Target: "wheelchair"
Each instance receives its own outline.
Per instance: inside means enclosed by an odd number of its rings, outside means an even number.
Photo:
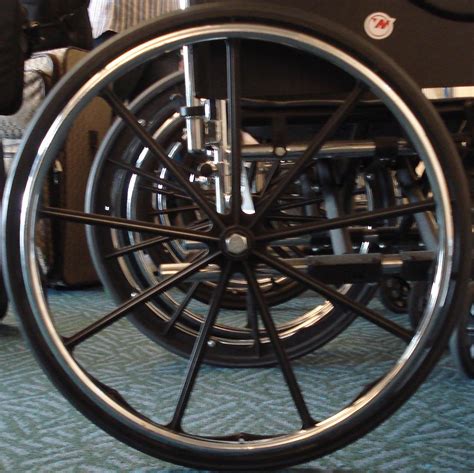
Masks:
[[[472,100],[427,101],[420,88],[472,85],[472,63],[458,62],[458,51],[473,35],[472,7],[464,2],[425,2],[365,0],[348,20],[349,1],[299,0],[289,9],[284,1],[196,3],[184,11],[164,16],[120,35],[95,50],[61,81],[32,122],[7,183],[4,202],[3,266],[9,292],[31,346],[44,370],[67,399],[95,424],[130,446],[166,461],[203,469],[281,468],[323,456],[363,436],[395,412],[418,388],[441,356],[466,304],[471,267],[471,207],[466,172],[472,153]],[[36,245],[40,226],[54,220],[87,234],[90,254],[101,281],[113,302],[72,334],[59,321],[60,317],[43,284]],[[48,205],[48,179],[70,129],[88,103],[98,97],[109,105],[115,118],[92,161],[82,208],[56,208]],[[169,351],[188,359],[180,374],[166,372],[152,393],[144,376],[140,387],[121,379],[109,379],[105,371],[91,365],[83,348],[121,331],[123,318],[135,325],[140,341],[123,350],[129,359],[143,346]],[[337,367],[346,379],[356,378],[357,385],[331,397],[331,372],[318,364],[352,330],[370,327],[371,347],[390,343],[392,357],[377,359],[377,348],[369,357],[378,366],[371,380],[357,373],[358,353],[353,354],[355,365]],[[415,329],[401,317],[390,318],[372,299],[381,280],[396,278],[424,284],[424,303]],[[135,98],[120,98],[113,84],[137,68],[170,54],[182,54],[184,70],[157,81]],[[222,373],[238,369],[243,374],[235,405],[236,426],[226,426],[220,410]],[[287,420],[266,413],[275,396],[290,401],[295,417]],[[457,351],[469,364],[469,319],[455,334]],[[452,36],[435,65],[427,54],[440,30]],[[422,39],[419,51],[409,47],[412,24]],[[266,399],[252,396],[252,382],[265,386]],[[325,353],[306,365],[304,354]],[[166,401],[171,390],[175,402]]]

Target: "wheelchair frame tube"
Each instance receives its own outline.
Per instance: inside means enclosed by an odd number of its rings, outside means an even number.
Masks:
[[[200,99],[196,98],[195,89],[194,66],[192,46],[183,46],[182,52],[183,56],[186,103],[186,107],[190,109],[201,106]],[[187,143],[188,151],[192,153],[203,150],[204,148],[204,139],[203,120],[201,116],[186,116]]]

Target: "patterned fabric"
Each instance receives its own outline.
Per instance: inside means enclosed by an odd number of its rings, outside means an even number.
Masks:
[[[5,172],[8,175],[10,169],[14,158],[18,150],[21,143],[21,139],[15,139],[5,138],[1,140],[3,147],[3,161]]]
[[[31,119],[42,103],[46,95],[57,80],[59,76],[62,76],[66,71],[62,69],[67,48],[61,48],[35,54],[25,62],[24,77],[23,100],[21,108],[15,114],[6,116],[0,116],[0,139],[7,139],[16,140],[21,139]],[[5,152],[5,140],[4,142],[4,154]]]
[[[196,471],[151,458],[116,441],[77,412],[47,380],[21,339],[11,309],[0,329],[0,472],[11,473],[196,473]],[[410,473],[416,472],[453,473],[474,471],[473,440],[474,436],[473,381],[468,380],[455,368],[451,356],[447,354],[423,386],[397,413],[376,429],[358,441],[321,459],[279,472],[302,473],[355,471]],[[126,396],[129,402],[153,413],[153,418],[159,422],[163,411],[174,405],[187,361],[166,351],[144,337],[126,318],[84,344],[79,352],[81,362],[93,368],[93,374]],[[196,410],[191,397],[192,421],[210,428],[246,433],[260,417],[270,425],[276,423],[286,430],[294,419],[294,405],[283,382],[273,383],[281,375],[278,367],[263,369],[229,369],[203,366],[196,383],[200,409]],[[355,397],[360,391],[360,386],[380,376],[381,364],[393,358],[393,352],[405,346],[398,340],[362,320],[358,320],[332,342],[295,363],[296,376],[319,419],[340,399]],[[102,290],[64,291],[49,290],[49,303],[58,316],[56,322],[66,334],[72,334],[115,306]],[[386,313],[398,323],[406,322],[406,315],[396,316]],[[295,308],[303,301],[301,297],[294,300]],[[209,413],[214,414],[215,421],[209,422]],[[216,404],[215,392],[221,393]]]
[[[9,116],[0,116],[0,138],[20,139],[34,114],[43,101],[47,92],[52,85],[54,65],[50,56],[44,54],[40,54],[29,59],[25,63],[23,101],[22,105],[18,112]]]
[[[184,7],[186,2],[182,0],[90,0],[89,13],[94,38],[98,37],[107,31],[120,32],[128,28],[135,26],[141,22]]]

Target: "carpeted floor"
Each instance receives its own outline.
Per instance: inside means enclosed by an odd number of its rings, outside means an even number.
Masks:
[[[0,472],[114,472],[119,471],[154,472],[191,471],[146,456],[118,442],[97,428],[74,409],[54,388],[38,366],[22,340],[14,317],[10,312],[0,329]],[[474,382],[467,379],[456,369],[448,353],[420,390],[393,416],[380,427],[355,443],[324,458],[287,470],[297,472],[346,470],[357,471],[424,471],[449,472],[474,471]],[[164,417],[171,409],[177,369],[184,367],[184,361],[152,344],[142,344],[143,337],[125,320],[118,323],[112,335],[103,334],[84,346],[81,362],[88,364],[96,375],[129,396],[136,403]],[[310,406],[316,405],[321,415],[331,412],[340,401],[354,395],[352,381],[357,380],[359,386],[377,375],[377,371],[401,346],[397,340],[383,334],[374,336],[374,327],[362,322],[357,322],[337,339],[316,352],[301,359],[294,366]],[[222,427],[235,426],[235,431],[247,431],[254,418],[240,415],[242,407],[259,401],[259,412],[267,412],[277,430],[291,425],[295,419],[284,393],[268,389],[263,381],[279,375],[277,370],[231,370],[206,366],[200,375],[201,383],[196,397],[206,398],[206,390],[222,393],[221,403],[212,406],[225,421]],[[73,330],[79,318],[91,317],[109,303],[100,290],[68,292],[51,292],[50,302],[57,310],[59,321],[66,331]],[[200,419],[200,410],[190,402],[190,417],[205,433],[207,418]],[[151,379],[144,388],[136,380]],[[245,394],[254,393],[246,401],[241,394],[245,388]]]

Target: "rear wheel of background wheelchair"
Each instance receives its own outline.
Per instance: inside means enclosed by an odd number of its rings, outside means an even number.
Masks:
[[[158,164],[152,154],[135,135],[128,133],[124,121],[117,120],[108,132],[96,157],[91,171],[86,200],[87,212],[96,213],[108,206],[111,215],[134,220],[155,222],[169,226],[190,225],[199,218],[198,211],[177,189],[174,196],[167,193],[160,194],[157,184],[150,176],[156,176],[159,183],[168,178],[170,171]],[[111,233],[99,227],[88,227],[88,234],[94,259],[102,281],[119,300],[129,293],[157,283],[161,263],[185,263],[196,256],[196,250],[188,250],[185,242],[171,242],[149,245],[140,233],[127,231]],[[201,179],[200,187],[208,193],[213,189],[212,180],[200,175],[199,168],[209,160],[206,156],[189,154],[186,150],[184,120],[178,112],[183,105],[184,86],[182,74],[176,73],[154,84],[130,104],[130,109],[173,161],[185,166],[189,179],[193,172]],[[189,356],[203,320],[203,313],[192,311],[190,305],[181,310],[179,323],[168,330],[180,308],[180,297],[172,293],[163,293],[157,302],[135,309],[132,320],[137,327],[165,348],[184,356]],[[252,329],[248,313],[247,319],[223,321],[213,327],[211,335],[216,344],[205,354],[205,362],[225,366],[266,366],[278,362],[264,327],[258,330],[259,350],[255,349],[256,334]],[[336,336],[352,322],[353,316],[324,300],[307,312],[287,315],[277,326],[289,356],[295,358],[316,349]],[[345,194],[345,206],[349,209],[356,205],[359,211],[384,207],[392,203],[383,187],[388,172],[382,167],[371,170],[369,178],[364,178],[364,166],[360,164],[360,175],[348,184]],[[268,304],[277,307],[305,292],[305,286],[281,276],[270,283],[266,277],[259,281]],[[242,310],[250,303],[245,285],[237,282],[225,292],[222,308]],[[201,281],[199,285],[181,285],[182,297],[191,292],[193,298],[208,306],[217,283]],[[376,290],[375,285],[350,287],[346,285],[340,290],[362,302],[368,302]],[[294,190],[302,195],[301,200],[321,201],[321,196],[313,191],[308,177]],[[293,248],[279,248],[280,254],[299,256],[310,250],[299,244]],[[289,210],[304,215],[310,205],[300,205],[294,199]],[[118,255],[128,254],[126,258],[102,258],[106,253]],[[120,155],[128,168],[117,166],[116,157]],[[369,252],[369,245],[363,242],[358,251]],[[122,248],[138,248],[127,254]],[[282,213],[281,217],[291,218],[292,213]],[[295,193],[281,199],[295,198]],[[135,175],[133,171],[139,169],[140,175]],[[258,179],[266,177],[262,172]],[[172,175],[169,184],[173,186]]]
[[[9,290],[30,343],[46,372],[66,397],[86,416],[115,437],[142,451],[168,461],[205,469],[271,469],[304,462],[340,448],[374,428],[401,406],[426,377],[443,350],[462,300],[469,268],[464,255],[469,249],[468,200],[456,152],[438,115],[403,72],[372,47],[328,22],[287,9],[274,14],[267,5],[226,3],[222,6],[212,4],[160,19],[113,40],[89,56],[49,98],[27,135],[7,189],[11,198],[6,209],[4,253]],[[108,86],[112,81],[158,55],[191,43],[214,47],[226,53],[229,79],[229,126],[231,130],[232,182],[228,211],[217,214],[214,199],[191,179],[184,168],[173,161]],[[351,88],[297,160],[287,162],[278,179],[268,177],[265,195],[254,198],[254,214],[241,211],[240,95],[238,65],[239,47],[256,40],[252,45],[278,47],[278,58],[296,50],[306,65],[316,57],[350,78]],[[173,191],[197,208],[203,224],[177,226],[116,217],[108,207],[95,214],[79,209],[57,209],[41,206],[45,181],[70,127],[89,100],[101,94],[113,110],[144,143],[169,173],[166,180],[151,188],[158,193]],[[430,200],[362,212],[352,209],[350,214],[332,218],[308,219],[292,214],[290,225],[275,226],[280,208],[290,204],[291,189],[298,189],[301,174],[311,167],[316,153],[352,115],[368,88],[380,101],[426,167]],[[52,298],[47,302],[35,253],[35,229],[40,218],[62,219],[83,226],[101,226],[113,235],[124,230],[169,242],[192,241],[206,249],[154,285],[131,292],[116,291],[122,298],[94,304],[93,312],[62,315]],[[296,263],[279,249],[298,238],[298,242],[331,236],[376,235],[386,219],[429,211],[438,224],[430,299],[417,332],[385,318],[382,313],[335,289],[328,274],[310,262],[323,260],[330,271],[345,255],[304,255]],[[174,290],[183,307],[189,302],[197,311],[201,302],[188,292],[183,296],[182,287],[216,275],[215,290],[203,317],[187,365],[123,321],[143,304],[161,304],[158,294]],[[247,319],[255,332],[264,328],[281,369],[218,369],[202,365],[206,352],[216,345],[212,332],[217,316]],[[284,335],[276,329],[280,316],[308,312],[320,298],[331,300],[356,318],[354,325],[313,355],[292,362],[287,354]],[[274,306],[267,303],[262,279],[273,274],[306,287],[305,296]],[[225,293],[243,282],[254,303],[252,312],[226,308]],[[350,270],[337,273],[340,280],[352,282]],[[338,245],[338,238],[328,239],[328,250]],[[124,169],[130,165],[120,157],[117,165]],[[321,165],[338,167],[332,159]],[[255,336],[255,350],[259,349],[260,338]],[[100,258],[114,258],[110,252]],[[399,165],[411,165],[404,159]]]

